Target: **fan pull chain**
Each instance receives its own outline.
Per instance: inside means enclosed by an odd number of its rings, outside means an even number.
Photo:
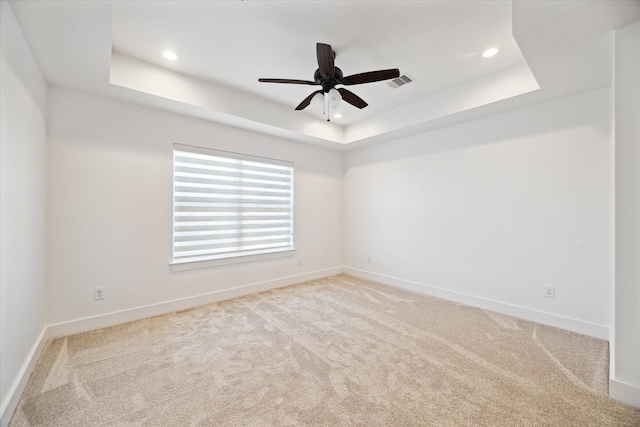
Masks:
[[[324,97],[324,104],[325,108],[324,109],[323,114],[325,114],[327,118],[327,122],[330,122],[330,118],[329,107],[330,109],[329,101],[329,97],[327,92],[323,97]]]

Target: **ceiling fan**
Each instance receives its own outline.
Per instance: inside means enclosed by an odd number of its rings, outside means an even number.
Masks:
[[[337,85],[353,85],[381,81],[399,77],[399,69],[390,69],[373,71],[356,74],[344,77],[342,71],[334,63],[335,53],[330,45],[317,42],[316,46],[318,69],[314,72],[314,81],[304,80],[283,79],[271,78],[259,78],[259,82],[316,85],[322,86],[322,90],[315,91],[303,100],[294,110],[301,110],[309,106],[313,98],[318,94],[328,94],[324,97],[327,108],[330,101],[332,106],[341,99],[360,109],[365,108],[368,104],[362,99],[350,91],[344,88],[336,88]]]

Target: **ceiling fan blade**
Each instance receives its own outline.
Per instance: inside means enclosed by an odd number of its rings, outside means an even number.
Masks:
[[[334,54],[331,46],[326,44],[321,43],[317,43],[316,49],[317,51],[317,57],[320,73],[325,76],[334,77],[335,73]]]
[[[287,79],[267,78],[259,78],[259,82],[277,83],[298,84],[314,85],[318,85],[318,83],[312,81],[304,80]]]
[[[337,89],[341,95],[343,100],[356,107],[360,109],[365,108],[368,104],[362,99],[349,90],[342,88]]]
[[[352,85],[359,84],[368,83],[386,80],[395,78],[399,77],[400,74],[398,69],[388,69],[386,70],[381,70],[366,72],[345,77],[344,77],[340,83],[344,85]]]
[[[312,99],[316,94],[321,93],[322,93],[322,90],[319,90],[312,93],[301,102],[295,109],[296,110],[301,110],[309,106]]]

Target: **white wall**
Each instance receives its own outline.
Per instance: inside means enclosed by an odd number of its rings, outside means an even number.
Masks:
[[[346,153],[344,187],[344,263],[354,273],[409,287],[436,295],[509,313],[607,339],[611,318],[612,194],[610,92],[608,88]],[[555,299],[543,298],[543,285],[555,285]]]
[[[615,41],[615,65],[614,80],[615,112],[615,315],[614,332],[611,344],[611,373],[610,392],[612,397],[640,408],[640,145],[640,24],[637,23],[617,31]]]
[[[3,426],[12,412],[10,400],[16,390],[20,391],[22,376],[27,370],[27,364],[35,351],[45,327],[45,288],[46,126],[47,85],[7,2],[0,1],[1,24],[0,109],[0,336],[0,411]]]
[[[48,198],[48,323],[55,324],[218,292],[217,296],[224,297],[255,291],[255,287],[229,293],[224,291],[266,281],[268,287],[304,280],[314,274],[330,274],[341,265],[340,245],[342,162],[341,153],[91,95],[54,87],[50,91]],[[293,161],[295,165],[295,232],[296,256],[272,260],[174,273],[169,269],[172,247],[172,143],[188,144]],[[93,287],[105,287],[106,300],[93,302]],[[191,305],[206,302],[206,298],[189,301]],[[178,306],[166,305],[158,308],[158,312]],[[300,257],[305,260],[302,268],[297,264]],[[74,329],[61,329],[62,334]],[[155,314],[141,310],[139,314]],[[130,320],[121,316],[118,320]]]

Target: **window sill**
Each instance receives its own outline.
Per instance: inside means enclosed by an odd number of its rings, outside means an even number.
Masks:
[[[222,266],[250,262],[287,257],[295,255],[295,248],[289,248],[272,252],[251,254],[247,254],[229,257],[214,259],[184,261],[169,263],[170,267],[173,272],[178,272],[198,269]]]

